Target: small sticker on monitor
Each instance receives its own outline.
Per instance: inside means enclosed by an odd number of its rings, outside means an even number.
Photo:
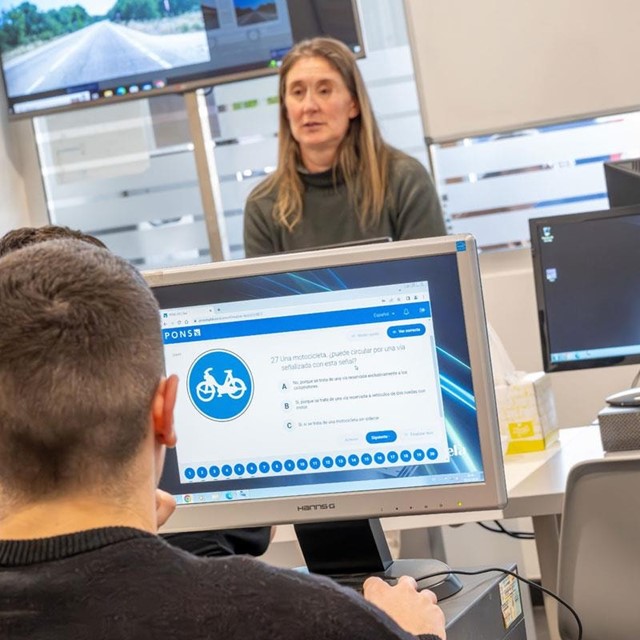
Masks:
[[[456,251],[461,252],[467,251],[466,250],[466,242],[464,241],[457,241],[456,244]]]

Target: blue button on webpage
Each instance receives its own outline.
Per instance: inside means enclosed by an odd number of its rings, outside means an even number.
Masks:
[[[397,434],[392,430],[387,430],[383,431],[376,431],[370,432],[366,434],[366,439],[368,443],[373,444],[386,443],[395,442],[397,438]]]
[[[415,324],[411,325],[401,325],[388,328],[387,335],[391,338],[404,338],[408,337],[421,336],[425,334],[426,330],[425,326],[421,324]]]

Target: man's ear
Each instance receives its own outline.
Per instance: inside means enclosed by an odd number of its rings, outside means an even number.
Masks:
[[[160,382],[156,390],[152,403],[151,414],[154,430],[154,434],[158,444],[164,445],[170,448],[174,447],[176,443],[176,436],[174,428],[174,412],[177,394],[178,384],[178,379],[176,375],[172,375],[167,378],[163,378]]]

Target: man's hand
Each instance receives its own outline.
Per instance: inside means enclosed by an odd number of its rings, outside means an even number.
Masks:
[[[160,528],[169,518],[173,513],[176,507],[176,501],[172,495],[160,489],[156,489],[156,506],[157,528]]]
[[[412,577],[404,576],[398,579],[397,585],[391,586],[377,577],[369,577],[364,584],[364,598],[388,614],[403,629],[415,635],[428,634],[439,636],[442,640],[446,640],[444,613],[437,604],[437,598],[433,592],[428,590],[417,591],[416,581]]]

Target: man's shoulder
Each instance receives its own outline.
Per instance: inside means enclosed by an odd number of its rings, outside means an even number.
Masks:
[[[202,557],[173,546],[161,539],[150,538],[135,540],[119,549],[115,547],[103,549],[102,562],[110,566],[127,566],[131,576],[136,575],[142,581],[159,579],[163,580],[169,589],[173,585],[180,588],[183,582],[191,585],[190,590],[193,597],[199,597],[197,585],[202,587],[204,597],[210,596],[213,585],[219,585],[223,579],[227,589],[232,591],[241,589],[243,585],[272,585],[276,590],[283,589],[290,584],[292,591],[300,587],[302,582],[306,582],[312,590],[317,582],[299,576],[294,571],[273,567],[255,558],[244,555],[213,557]]]

